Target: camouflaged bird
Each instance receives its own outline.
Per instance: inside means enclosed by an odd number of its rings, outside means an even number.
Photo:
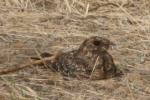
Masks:
[[[54,70],[61,73],[62,75],[70,77],[75,77],[81,79],[85,78],[96,79],[104,79],[112,77],[117,75],[117,69],[112,57],[108,52],[109,47],[114,44],[110,41],[108,39],[96,36],[94,36],[89,38],[84,41],[83,42],[77,50],[69,51],[70,52],[61,53],[57,56],[53,62],[47,63],[47,65],[51,67]],[[46,54],[43,54],[42,57],[46,56]]]

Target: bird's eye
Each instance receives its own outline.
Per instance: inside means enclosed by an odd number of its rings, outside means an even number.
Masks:
[[[94,42],[93,40],[93,44],[96,46],[99,46],[100,45],[100,41],[96,40]]]

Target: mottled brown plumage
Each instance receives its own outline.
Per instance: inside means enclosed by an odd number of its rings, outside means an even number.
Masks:
[[[56,57],[56,59],[53,63],[47,64],[53,69],[54,69],[64,75],[64,76],[75,77],[82,79],[82,78],[99,79],[103,79],[115,76],[117,72],[117,69],[115,65],[112,57],[108,52],[109,46],[113,44],[112,42],[105,38],[100,37],[96,36],[94,36],[85,40],[80,46],[77,50],[75,50],[68,52],[62,53]]]

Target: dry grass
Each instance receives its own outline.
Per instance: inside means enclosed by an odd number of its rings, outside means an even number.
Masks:
[[[29,60],[29,56],[34,56],[41,52],[46,51],[53,52],[57,50],[62,50],[67,51],[76,48],[87,36],[96,35],[106,37],[117,43],[117,47],[109,52],[113,55],[113,56],[118,67],[124,70],[125,74],[123,77],[105,80],[94,81],[70,79],[68,81],[64,80],[61,75],[54,73],[49,70],[38,67],[24,69],[24,70],[8,75],[0,76],[0,100],[149,100],[150,98],[150,40],[150,0],[0,0],[0,70],[8,68],[11,66],[19,65]]]

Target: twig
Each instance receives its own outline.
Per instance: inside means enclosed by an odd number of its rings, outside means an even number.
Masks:
[[[0,71],[0,75],[2,75],[12,73],[17,71],[28,67],[33,67],[30,65],[37,65],[43,63],[43,61],[47,62],[45,61],[51,61],[55,59],[54,55],[53,57],[47,57],[39,60],[33,61],[30,62],[19,66],[14,67],[10,69],[2,70]]]
[[[95,62],[92,72],[91,71],[90,80],[92,77],[92,75],[96,67],[99,57],[100,56],[98,56]]]

